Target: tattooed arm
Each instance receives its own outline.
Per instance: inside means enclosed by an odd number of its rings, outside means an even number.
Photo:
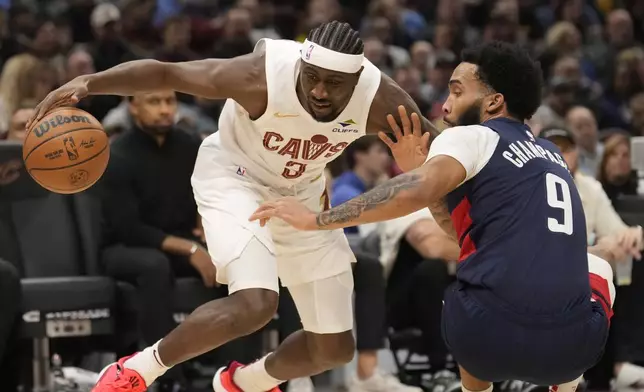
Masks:
[[[453,158],[441,155],[433,158],[419,168],[407,173],[400,175],[345,203],[316,215],[316,228],[328,230],[367,223],[391,219],[406,215],[435,203],[458,186],[465,178],[465,170],[461,164]]]
[[[441,199],[429,205],[429,209],[435,221],[444,232],[452,239],[458,242],[458,238],[451,219],[445,200]]]
[[[396,218],[427,207],[440,200],[465,180],[466,174],[465,168],[455,159],[446,155],[439,155],[430,159],[420,167],[407,173],[400,175],[381,184],[361,195],[331,209],[317,213],[310,210],[294,197],[288,197],[264,203],[250,216],[249,221],[258,221],[263,226],[273,217],[281,219],[297,229],[304,230],[330,230]]]

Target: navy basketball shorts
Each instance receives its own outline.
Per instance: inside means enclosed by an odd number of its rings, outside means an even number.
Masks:
[[[557,385],[574,380],[597,363],[603,353],[609,330],[609,316],[600,301],[592,301],[577,312],[569,312],[565,318],[540,322],[530,321],[492,304],[489,292],[463,287],[461,283],[455,282],[446,291],[442,319],[443,335],[445,342],[458,364],[475,377],[483,381],[498,382],[509,380],[519,380],[541,385]]]

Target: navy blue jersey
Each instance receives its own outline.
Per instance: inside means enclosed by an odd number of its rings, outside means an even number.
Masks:
[[[590,290],[588,275],[586,225],[581,200],[571,175],[557,147],[543,139],[535,139],[526,125],[509,119],[494,119],[481,124],[497,133],[500,138],[491,158],[479,173],[446,196],[446,200],[461,247],[460,263],[457,272],[457,278],[463,285],[493,298],[499,306],[515,313],[538,317],[555,316],[589,304]]]

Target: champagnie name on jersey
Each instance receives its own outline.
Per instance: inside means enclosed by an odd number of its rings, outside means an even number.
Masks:
[[[522,167],[529,161],[536,158],[547,159],[567,169],[568,169],[567,165],[564,160],[559,154],[550,152],[542,147],[529,141],[515,141],[517,142],[510,143],[507,150],[503,151],[502,156],[520,169]]]

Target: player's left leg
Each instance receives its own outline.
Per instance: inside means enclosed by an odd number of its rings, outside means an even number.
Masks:
[[[355,349],[355,344],[352,332],[353,324],[353,311],[352,302],[353,280],[352,272],[350,270],[338,275],[288,287],[301,319],[303,329],[292,334],[271,354],[255,363],[237,370],[234,375],[234,382],[245,392],[259,392],[270,389],[271,385],[258,385],[256,380],[269,378],[263,377],[264,373],[277,380],[288,380],[317,374],[352,361]]]
[[[612,315],[612,308],[614,304],[616,292],[613,280],[613,273],[612,268],[608,262],[597,256],[588,253],[589,278],[592,294],[591,296],[592,300],[600,304],[604,311],[608,322]],[[550,392],[575,392],[579,384],[584,377],[581,375],[573,380],[568,382],[556,385],[550,387]]]

